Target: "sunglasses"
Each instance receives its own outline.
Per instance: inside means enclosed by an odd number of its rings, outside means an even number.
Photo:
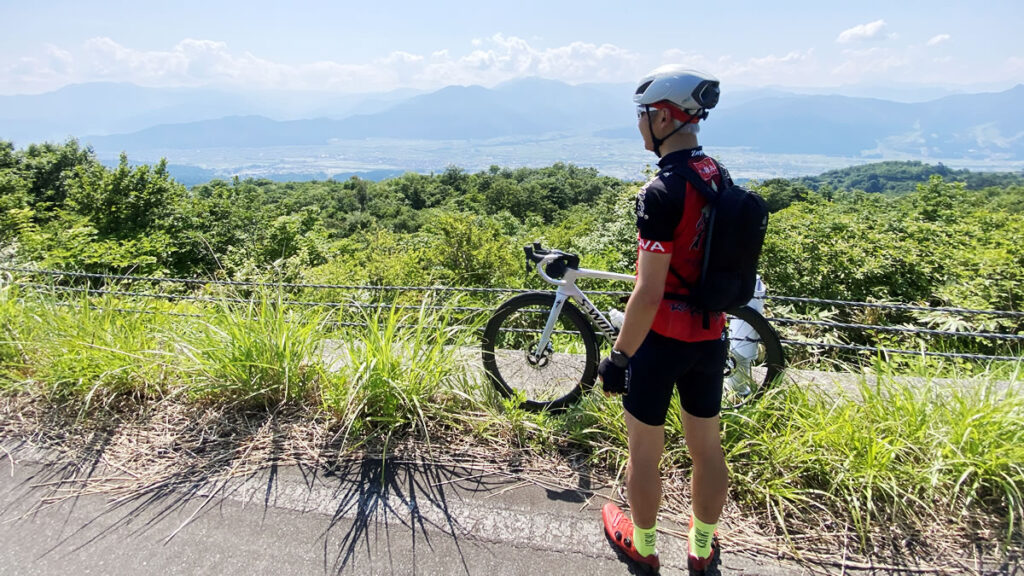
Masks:
[[[638,119],[645,114],[656,112],[660,109],[647,105],[638,105],[636,109]]]

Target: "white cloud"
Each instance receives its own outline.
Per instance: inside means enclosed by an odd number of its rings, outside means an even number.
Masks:
[[[130,48],[106,37],[92,38],[76,49],[66,50],[51,45],[44,54],[24,58],[0,71],[0,86],[46,85],[50,89],[69,83],[101,80],[130,82],[151,86],[182,86],[215,85],[238,87],[354,91],[386,90],[402,86],[430,89],[452,84],[474,84],[491,85],[517,77],[535,75],[571,82],[594,81],[620,81],[637,75],[638,55],[614,45],[577,42],[550,48],[536,48],[522,38],[497,34],[488,38],[473,40],[461,55],[446,49],[434,51],[425,55],[396,51],[364,64],[348,64],[331,61],[289,64],[264,59],[247,52],[235,52],[225,42],[187,38],[168,50],[147,51]]]
[[[71,67],[73,63],[73,59],[72,54],[53,45],[47,45],[45,48],[45,53],[47,57],[48,65],[55,73],[61,74],[66,73]]]
[[[663,62],[672,62],[702,70],[712,74],[721,79],[745,85],[782,84],[800,85],[812,82],[819,65],[813,49],[791,51],[783,55],[772,54],[740,60],[730,56],[711,58],[697,52],[677,50],[669,50],[662,54]]]
[[[163,50],[139,50],[106,37],[94,38],[76,46],[42,45],[34,52],[0,58],[0,93],[19,93],[52,90],[68,84],[103,80],[135,83],[146,86],[214,86],[238,89],[320,90],[343,92],[383,91],[401,87],[434,89],[453,84],[490,86],[522,76],[537,76],[571,82],[631,82],[660,63],[677,63],[709,72],[732,85],[820,86],[824,84],[890,81],[939,82],[949,78],[949,70],[956,68],[965,83],[973,78],[1019,78],[1024,72],[1024,59],[1018,56],[993,60],[989,70],[966,66],[958,55],[947,55],[943,64],[935,60],[940,51],[928,48],[924,43],[901,47],[895,43],[857,44],[854,40],[887,37],[883,20],[850,29],[840,35],[844,45],[819,51],[812,48],[752,56],[674,49],[655,54],[642,54],[617,45],[576,41],[548,47],[541,40],[498,34],[421,52],[396,51],[359,63],[330,60],[294,63],[268,59],[215,40],[187,38]],[[949,35],[939,33],[927,43],[930,47],[949,41]]]
[[[678,49],[672,49],[662,52],[660,63],[670,63],[684,66],[704,71],[717,76],[721,72],[715,67],[723,61],[713,59],[701,53],[693,51],[686,51]]]
[[[836,42],[842,44],[870,40],[876,40],[885,38],[884,31],[887,25],[884,20],[878,20],[870,23],[858,25],[844,31],[838,35]]]
[[[448,84],[472,84],[491,85],[517,77],[528,76],[538,76],[570,82],[595,81],[618,81],[635,76],[637,55],[614,45],[573,42],[564,46],[542,49],[535,48],[527,40],[517,37],[498,34],[474,43],[475,50],[461,57],[454,57],[446,52],[441,57],[432,59],[413,80],[416,85],[421,87],[438,86]]]
[[[803,62],[809,59],[812,51],[804,52],[792,51],[781,57],[773,55],[757,58],[753,58],[749,61],[752,66],[772,66]]]
[[[263,84],[281,75],[282,70],[271,62],[261,60],[248,53],[240,55],[233,55],[225,43],[205,40],[185,39],[168,51],[140,51],[126,47],[107,37],[89,39],[75,59],[73,75],[81,79],[94,80],[99,79],[136,82],[145,85],[196,85],[208,83],[231,83],[243,78],[258,84]]]

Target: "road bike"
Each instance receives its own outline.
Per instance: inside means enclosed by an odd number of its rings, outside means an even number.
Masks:
[[[488,380],[502,397],[520,400],[521,407],[528,410],[564,411],[594,386],[602,350],[599,335],[610,348],[618,334],[622,313],[611,309],[608,315],[602,312],[575,283],[582,278],[635,282],[632,275],[580,268],[578,255],[543,248],[538,242],[525,247],[527,272],[534,266],[541,278],[558,288],[554,291],[541,291],[519,294],[500,304],[485,326],[482,338],[482,361]],[[761,396],[781,375],[785,361],[779,335],[761,314],[765,290],[759,278],[758,289],[750,303],[728,313],[727,331],[730,342],[723,387],[723,409],[739,408]]]

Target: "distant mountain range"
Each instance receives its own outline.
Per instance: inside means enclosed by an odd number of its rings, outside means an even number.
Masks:
[[[357,113],[373,113],[421,93],[412,89],[376,94],[345,94],[304,91],[266,91],[234,92],[197,88],[148,88],[125,83],[90,83],[67,86],[52,92],[35,95],[0,95],[0,137],[22,144],[45,141],[60,141],[72,136],[104,135],[135,132],[158,125],[195,122],[232,116],[259,115],[281,121],[323,117],[342,118]]]
[[[37,96],[0,96],[0,136],[19,145],[74,136],[101,152],[154,150],[312,146],[362,139],[457,140],[530,139],[553,134],[590,136],[607,139],[638,138],[629,84],[596,84],[570,85],[551,80],[523,79],[491,88],[452,86],[430,93],[401,92],[342,96],[322,93],[266,93],[241,94],[195,89],[154,89],[122,84],[79,85]],[[702,142],[776,154],[813,154],[869,158],[899,156],[916,159],[981,157],[1013,162],[1024,158],[1024,84],[1002,92],[952,95],[917,103],[828,95],[800,95],[777,90],[737,92],[731,102],[728,90],[701,133]]]
[[[923,103],[901,103],[877,99],[819,95],[779,95],[752,99],[736,106],[714,111],[702,130],[702,140],[724,146],[746,147],[761,152],[878,158],[904,155],[915,159],[977,157],[1010,160],[1024,160],[1024,113],[1024,84],[1003,92],[948,96]],[[635,127],[598,133],[610,137],[631,137],[635,135]]]

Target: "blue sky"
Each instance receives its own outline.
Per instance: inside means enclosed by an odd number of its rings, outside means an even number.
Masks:
[[[1024,82],[1024,3],[1019,0],[930,1],[910,0],[862,0],[839,5],[799,0],[721,0],[715,3],[664,2],[660,5],[598,0],[485,2],[380,0],[376,2],[318,1],[133,1],[53,0],[42,2],[0,0],[0,94],[39,93],[69,84],[96,81],[131,82],[147,86],[211,86],[235,89],[294,89],[345,92],[372,92],[404,88],[433,89],[452,84],[492,85],[522,76],[539,76],[571,82],[629,82],[661,63],[680,63],[707,70],[731,86],[831,87],[849,85],[910,84],[975,89],[1003,89]]]

